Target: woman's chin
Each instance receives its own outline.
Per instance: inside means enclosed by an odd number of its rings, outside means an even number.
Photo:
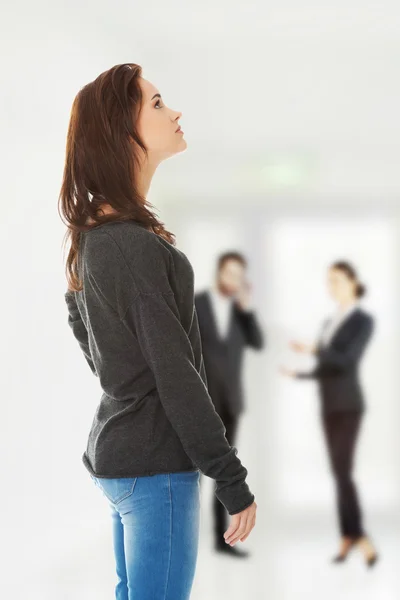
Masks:
[[[187,144],[186,140],[182,138],[179,143],[178,146],[177,150],[176,152],[178,153],[182,152],[187,149]]]
[[[180,142],[180,146],[184,147],[182,148],[185,149],[187,148],[187,142],[183,137]]]
[[[182,139],[181,139],[178,144],[175,145],[175,148],[172,149],[168,152],[164,153],[164,154],[161,160],[165,160],[170,158],[186,150],[187,146],[187,144],[186,140]]]

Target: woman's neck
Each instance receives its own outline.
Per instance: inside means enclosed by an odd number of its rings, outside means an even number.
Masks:
[[[351,308],[355,305],[357,300],[354,298],[349,298],[349,299],[339,302],[339,308],[340,312],[345,312]]]
[[[152,178],[158,165],[154,163],[147,163],[137,172],[137,181],[136,185],[139,193],[145,202],[151,184]],[[115,211],[108,203],[104,203],[99,206],[99,212],[100,210],[105,214],[109,214]],[[94,223],[93,219],[89,218],[87,220],[87,224],[92,224]]]
[[[140,169],[137,174],[137,180],[136,185],[139,192],[142,197],[146,199],[149,191],[153,176],[157,168],[158,164],[154,162],[146,162]]]

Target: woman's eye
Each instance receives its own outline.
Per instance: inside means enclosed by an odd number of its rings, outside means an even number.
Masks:
[[[163,108],[162,107],[160,104],[160,100],[158,100],[155,105],[155,107],[159,108]]]

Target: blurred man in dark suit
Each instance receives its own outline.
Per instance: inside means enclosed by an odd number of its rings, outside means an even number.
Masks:
[[[244,411],[244,402],[241,375],[242,359],[245,346],[260,350],[264,345],[263,335],[256,317],[251,300],[251,287],[246,277],[247,262],[243,255],[238,252],[224,252],[218,259],[215,283],[211,288],[198,292],[195,296],[195,303],[201,336],[203,357],[208,390],[215,407],[223,422],[226,429],[226,437],[231,446],[235,443],[240,414]],[[214,523],[215,549],[236,556],[245,557],[247,553],[225,543],[223,535],[228,526],[227,520],[228,514],[221,502],[214,495]]]

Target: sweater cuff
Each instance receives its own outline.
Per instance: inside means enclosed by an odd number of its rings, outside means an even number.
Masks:
[[[255,496],[251,492],[247,483],[243,480],[237,487],[233,493],[232,486],[230,486],[221,490],[221,489],[216,492],[217,497],[225,507],[230,515],[236,514],[246,509],[254,502]]]
[[[229,514],[232,515],[237,514],[243,511],[247,508],[252,505],[255,499],[255,497],[254,495],[250,493],[249,500],[239,508],[234,510],[229,511]]]

